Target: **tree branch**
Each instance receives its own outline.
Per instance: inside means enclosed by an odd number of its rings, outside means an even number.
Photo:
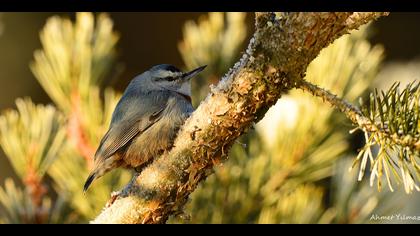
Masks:
[[[300,88],[311,93],[312,95],[317,96],[323,99],[346,115],[352,122],[365,132],[372,133],[377,133],[381,136],[393,141],[393,143],[406,147],[410,148],[412,150],[420,150],[420,144],[414,139],[409,139],[402,137],[402,138],[392,134],[389,129],[377,124],[376,122],[372,120],[367,117],[360,111],[358,107],[351,104],[344,99],[338,97],[334,94],[329,91],[319,87],[305,80],[301,80],[297,85],[297,88]]]
[[[281,95],[294,87],[304,77],[307,66],[319,53],[323,49],[340,36],[357,27],[384,14],[370,13],[355,14],[349,13],[256,13],[256,30],[243,56],[224,77],[217,86],[212,88],[210,93],[186,122],[179,133],[172,150],[156,160],[148,167],[125,188],[120,196],[91,223],[164,223],[170,215],[179,212],[186,202],[190,193],[194,191],[200,181],[204,180],[211,173],[214,166],[227,158],[228,151],[235,139],[244,133],[256,122],[262,118],[267,110],[279,99]]]
[[[314,96],[321,97],[323,101],[327,101],[330,105],[336,108],[343,113],[354,123],[362,127],[368,131],[373,132],[379,129],[375,124],[371,123],[369,119],[363,115],[359,108],[346,101],[345,99],[337,97],[338,96],[325,89],[321,88],[316,85],[309,82],[310,81],[302,80],[297,84],[297,88],[301,88],[303,91],[310,92]]]

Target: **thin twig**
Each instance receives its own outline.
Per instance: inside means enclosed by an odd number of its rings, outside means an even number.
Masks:
[[[388,129],[377,124],[362,113],[358,107],[353,105],[345,100],[346,99],[341,98],[329,91],[309,82],[309,81],[303,79],[297,83],[295,87],[300,88],[304,91],[309,92],[313,95],[321,98],[326,101],[331,105],[343,113],[356,125],[365,132],[372,133],[376,133],[385,138],[392,140],[393,143],[403,146],[411,148],[411,150],[416,150],[420,144],[415,143],[414,141],[410,142],[396,135],[391,133]]]
[[[86,136],[85,130],[82,123],[82,113],[80,110],[81,103],[80,99],[80,95],[75,92],[71,94],[71,112],[69,116],[69,119],[67,127],[67,133],[69,138],[75,145],[77,150],[81,156],[85,159],[87,164],[87,168],[90,169],[93,167],[93,158],[95,151],[94,147],[90,143]]]

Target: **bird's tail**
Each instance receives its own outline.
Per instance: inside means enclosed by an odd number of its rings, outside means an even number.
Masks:
[[[96,177],[96,172],[92,172],[88,177],[85,183],[83,189],[83,191],[85,194],[91,184],[96,178],[97,176]]]

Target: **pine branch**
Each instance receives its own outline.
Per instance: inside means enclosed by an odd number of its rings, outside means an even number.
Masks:
[[[63,17],[54,16],[48,19],[40,35],[43,48],[36,51],[34,60],[30,65],[35,76],[57,107],[50,105],[45,106],[33,104],[29,99],[16,99],[17,111],[9,110],[0,116],[0,144],[17,174],[25,185],[25,191],[10,186],[2,190],[0,198],[0,213],[7,212],[3,220],[10,222],[44,223],[57,220],[63,222],[62,217],[67,217],[66,222],[89,218],[97,214],[107,199],[107,194],[112,189],[122,186],[129,178],[128,174],[119,170],[105,177],[90,196],[83,196],[81,184],[87,174],[93,158],[95,144],[99,142],[100,134],[104,133],[120,95],[109,88],[102,95],[99,88],[106,83],[115,62],[118,36],[114,30],[112,20],[105,14],[77,13],[75,24]],[[58,205],[72,208],[73,212],[62,212]],[[50,194],[57,194],[58,198],[54,197],[54,205],[51,204]],[[53,181],[44,181],[44,175],[49,175]],[[56,210],[62,214],[57,218],[58,213],[51,214]],[[49,213],[51,218],[43,217]],[[50,191],[53,185],[54,191]]]
[[[76,14],[76,22],[73,24],[70,19],[66,19],[56,16],[49,18],[45,26],[40,33],[40,38],[43,48],[42,50],[36,50],[34,54],[34,61],[31,63],[30,68],[42,87],[58,107],[66,115],[72,112],[72,101],[69,96],[76,93],[82,101],[88,100],[91,93],[91,87],[104,85],[107,81],[107,76],[113,67],[116,57],[116,51],[115,47],[119,37],[117,33],[113,31],[113,23],[107,14],[100,13],[95,19],[94,14],[83,12]]]
[[[29,99],[16,99],[17,111],[9,110],[3,113],[0,117],[0,144],[17,174],[20,178],[25,186],[25,192],[19,193],[19,197],[13,201],[24,202],[30,198],[30,203],[24,203],[28,206],[22,208],[20,211],[12,212],[17,209],[15,205],[6,204],[8,198],[12,199],[17,191],[9,182],[9,187],[1,194],[0,201],[0,205],[4,206],[10,215],[17,214],[21,216],[17,217],[8,217],[9,221],[16,222],[22,219],[28,220],[27,223],[39,222],[45,222],[39,219],[46,218],[39,216],[47,214],[44,212],[48,207],[44,205],[48,198],[46,195],[47,189],[43,179],[47,171],[60,153],[65,143],[65,131],[62,127],[64,123],[64,119],[61,113],[51,106],[36,105]],[[25,217],[28,215],[32,217]]]
[[[362,105],[363,111],[351,104],[328,91],[317,86],[305,80],[301,80],[297,85],[297,87],[309,92],[316,96],[320,97],[345,114],[357,127],[365,132],[366,145],[362,148],[357,157],[353,166],[362,159],[359,175],[359,180],[362,179],[367,163],[367,158],[370,159],[372,172],[371,177],[371,186],[376,177],[378,177],[378,188],[381,189],[381,178],[384,172],[390,190],[393,191],[391,173],[397,182],[403,181],[406,192],[409,193],[415,189],[419,191],[420,189],[415,182],[419,182],[420,169],[420,165],[418,164],[420,151],[420,108],[420,83],[411,83],[401,92],[399,92],[399,83],[395,83],[387,92],[380,93],[376,90],[370,97],[369,107]],[[380,149],[374,158],[370,147],[375,145],[379,145]]]
[[[14,181],[10,178],[6,178],[4,185],[4,188],[0,187],[0,221],[4,220],[4,223],[15,224],[19,223],[30,224],[61,223],[65,222],[72,223],[70,219],[65,219],[65,205],[63,199],[59,196],[53,200],[48,196],[43,196],[40,204],[34,205],[31,195],[28,193],[28,189],[22,189],[15,185]]]
[[[84,157],[89,168],[93,165],[94,145],[92,141],[90,132],[96,127],[88,127],[86,123],[92,118],[88,116],[89,111],[83,110],[95,94],[92,91],[92,87],[100,86],[106,83],[109,76],[107,76],[115,64],[116,52],[115,46],[119,38],[118,34],[113,30],[113,23],[107,14],[100,14],[95,18],[94,14],[88,13],[77,13],[75,25],[68,19],[64,19],[57,16],[51,17],[42,31],[40,35],[43,49],[35,51],[34,55],[35,59],[31,64],[31,69],[35,76],[49,96],[68,118],[68,138],[74,143],[82,157]]]
[[[82,106],[81,105],[81,99],[78,93],[75,92],[70,95],[71,105],[71,111],[72,111],[69,115],[67,127],[67,134],[69,139],[75,144],[76,148],[79,153],[85,160],[87,164],[87,167],[90,171],[93,167],[93,157],[95,153],[94,146],[90,142],[88,138],[86,133],[87,129],[84,129],[83,118],[83,114],[81,110]]]
[[[137,177],[110,206],[106,208],[92,223],[164,223],[170,215],[180,211],[187,200],[190,193],[197,187],[198,183],[208,176],[215,165],[226,159],[228,151],[235,139],[247,131],[253,123],[261,119],[270,106],[274,104],[280,96],[295,86],[304,76],[308,64],[319,54],[320,50],[342,35],[348,32],[347,20],[353,13],[282,13],[278,14],[266,13],[256,13],[256,31],[245,53],[240,60],[211,92],[186,122],[178,135],[173,149],[160,158],[156,160]],[[365,19],[375,19],[381,15],[375,14],[365,15]],[[352,28],[364,23],[364,21],[351,23]]]
[[[118,70],[116,62],[117,52],[116,47],[119,37],[113,28],[113,22],[107,14],[77,13],[74,22],[64,17],[54,16],[49,18],[40,34],[42,49],[36,50],[34,54],[34,60],[31,64],[31,69],[37,79],[63,115],[64,121],[60,126],[67,141],[54,162],[48,170],[48,175],[52,178],[55,191],[60,196],[65,196],[66,203],[72,207],[74,216],[79,220],[91,218],[98,213],[102,205],[106,203],[107,195],[112,189],[123,186],[129,179],[128,173],[119,170],[105,177],[96,187],[92,195],[83,196],[82,183],[93,163],[94,148],[99,143],[99,139],[105,131],[111,119],[113,109],[120,98],[119,94],[110,89],[101,93],[100,89],[113,77]]]
[[[366,131],[374,132],[380,129],[366,117],[361,112],[358,107],[354,106],[348,102],[344,99],[340,98],[334,94],[329,91],[319,87],[305,80],[301,80],[295,87],[300,88],[305,91],[309,92],[313,95],[321,98],[325,101],[329,103],[336,108],[346,115],[352,122],[360,126]]]
[[[372,21],[372,19],[378,18],[382,16],[386,16],[390,13],[376,12],[355,12],[350,16],[348,17],[345,23],[347,29],[349,30],[358,29],[361,25],[366,24]]]
[[[384,115],[383,107],[386,106],[392,105],[387,103],[388,98],[395,98],[396,91],[399,85],[398,83],[394,84],[386,94],[382,92],[383,99],[381,99],[379,94],[376,90],[373,96],[371,94],[371,102],[373,110],[367,111],[367,109],[364,115],[359,108],[338,97],[329,91],[321,88],[307,81],[302,80],[297,87],[309,92],[316,96],[320,97],[345,114],[351,121],[359,126],[364,132],[377,133],[386,138],[392,140],[393,143],[403,146],[411,150],[420,151],[420,141],[415,138],[411,138],[406,135],[398,135],[396,126],[407,124],[416,125],[415,121],[419,118],[417,116],[413,117],[414,122],[405,120],[399,125],[390,126],[386,124],[387,122],[386,118],[382,115]],[[412,91],[418,91],[419,85],[413,86],[415,84],[409,84],[400,97],[411,96],[415,96],[415,92],[409,92]],[[380,126],[375,121],[375,116],[379,116],[380,120]],[[407,101],[402,103],[410,107],[408,97],[406,97]],[[414,109],[416,106],[411,105]],[[394,118],[399,116],[397,114]],[[407,111],[409,108],[405,108]],[[404,118],[408,118],[405,115]]]

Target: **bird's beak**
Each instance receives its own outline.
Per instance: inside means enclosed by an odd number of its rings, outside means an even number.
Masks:
[[[189,72],[184,73],[183,75],[183,79],[188,80],[194,77],[199,73],[204,70],[207,66],[208,65],[204,65],[204,66],[199,67]]]

